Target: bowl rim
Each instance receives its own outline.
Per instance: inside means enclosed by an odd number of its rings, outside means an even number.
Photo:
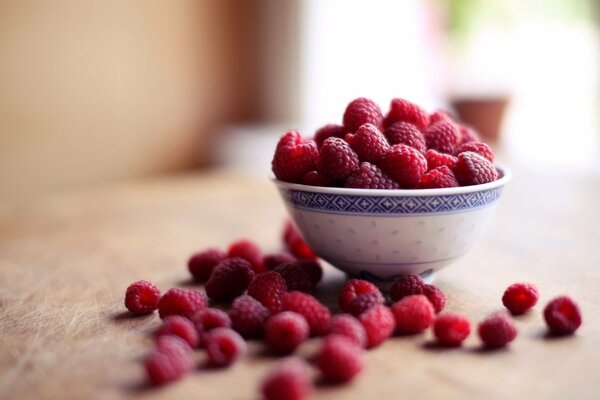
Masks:
[[[504,186],[512,177],[511,171],[505,166],[497,164],[495,166],[501,177],[495,181],[477,185],[465,186],[449,188],[421,189],[363,189],[351,188],[314,186],[295,183],[291,183],[278,180],[274,177],[270,178],[278,187],[290,190],[297,190],[309,192],[344,195],[375,196],[401,197],[436,196],[454,195],[480,192]]]

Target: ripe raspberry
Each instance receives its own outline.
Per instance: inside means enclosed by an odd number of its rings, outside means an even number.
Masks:
[[[331,316],[331,312],[326,306],[322,304],[314,297],[305,293],[297,291],[293,291],[283,295],[282,300],[283,310],[295,312],[304,316],[309,325],[310,329],[312,335],[318,335],[325,334],[329,329],[329,323]]]
[[[156,385],[164,385],[175,381],[181,378],[191,370],[194,362],[192,349],[181,338],[171,335],[166,335],[158,339],[156,349],[145,361],[145,368],[148,376],[151,382]]]
[[[424,189],[431,188],[443,188],[458,187],[459,184],[451,169],[444,165],[427,172],[422,176],[420,182],[419,187]]]
[[[262,394],[266,400],[303,400],[309,397],[313,389],[313,384],[310,375],[310,367],[304,360],[296,357],[291,357],[285,359],[275,366],[262,381],[261,388]]]
[[[427,170],[427,161],[421,152],[411,147],[402,144],[392,145],[386,153],[383,163],[383,171],[394,180],[399,183],[402,188],[413,188],[417,186],[422,176]]]
[[[341,290],[339,298],[339,305],[341,310],[345,312],[349,312],[350,302],[356,298],[357,296],[373,292],[377,292],[381,293],[377,287],[372,283],[364,280],[356,279],[349,279],[344,285]]]
[[[411,295],[404,298],[394,304],[391,308],[396,324],[396,332],[403,334],[413,334],[422,332],[433,324],[435,319],[435,314],[433,306],[424,295]]]
[[[304,317],[296,312],[286,311],[279,314],[272,316],[267,322],[265,330],[265,338],[268,345],[277,352],[282,354],[291,353],[309,337],[310,331],[309,325]]]
[[[249,285],[247,293],[269,309],[272,314],[280,313],[282,307],[281,302],[281,297],[288,289],[285,279],[278,273],[274,271],[267,271],[256,276]]]
[[[434,285],[429,284],[425,284],[423,287],[423,293],[427,298],[433,306],[437,315],[443,310],[446,305],[447,300],[445,294],[439,288]]]
[[[198,282],[206,282],[209,278],[215,266],[226,258],[226,254],[223,250],[216,248],[210,248],[192,255],[188,262],[188,269],[194,279]]]
[[[354,151],[342,138],[327,138],[320,149],[317,163],[319,171],[324,175],[335,180],[344,180],[358,167],[359,163],[358,155]]]
[[[395,319],[389,308],[383,305],[379,305],[368,310],[359,316],[359,319],[365,329],[367,337],[367,348],[372,348],[377,346],[390,337],[393,333],[395,329]]]
[[[415,104],[403,99],[394,98],[391,103],[390,110],[385,119],[385,126],[388,127],[397,122],[407,122],[414,125],[421,130],[425,129],[429,123],[429,116],[422,108]]]
[[[378,305],[384,304],[384,298],[380,291],[374,291],[369,293],[359,295],[353,299],[349,302],[346,311],[355,316],[358,316],[369,309]]]
[[[382,130],[383,119],[383,115],[379,106],[371,100],[366,98],[358,98],[349,103],[344,113],[343,122],[346,131],[352,133],[357,131],[359,127],[367,123],[369,123]]]
[[[427,150],[425,138],[419,129],[414,125],[408,122],[397,122],[386,128],[384,133],[391,145],[402,144],[412,147],[424,154]]]
[[[226,259],[217,265],[214,270],[205,286],[208,297],[216,301],[229,301],[243,293],[247,288],[255,274],[250,263],[246,260],[238,257]]]
[[[228,314],[224,311],[216,308],[207,308],[201,310],[193,316],[192,316],[191,320],[195,325],[199,333],[204,333],[216,328],[231,328],[232,323],[230,318]]]
[[[463,152],[458,155],[458,160],[453,169],[453,171],[459,183],[463,186],[476,185],[494,181],[498,178],[498,174],[493,164],[483,157],[476,153],[470,152]]]
[[[442,110],[437,110],[432,114],[430,115],[430,119],[429,124],[433,124],[439,121],[444,120],[452,122],[454,122],[454,118],[451,116],[449,112]]]
[[[315,169],[318,153],[317,147],[315,141],[305,141],[298,131],[288,131],[279,139],[272,162],[272,170],[277,179],[289,182],[300,182],[305,174],[310,171]]]
[[[313,285],[315,286],[321,281],[323,274],[323,270],[321,266],[317,261],[309,260],[299,260],[294,262],[297,265],[308,275]]]
[[[340,125],[334,124],[327,124],[317,130],[314,136],[314,140],[319,148],[320,148],[323,143],[327,138],[332,137],[345,138],[346,131],[344,127]]]
[[[194,348],[198,346],[200,342],[200,337],[198,332],[192,321],[185,317],[177,315],[165,317],[162,324],[155,333],[156,338],[167,335],[174,335],[183,339],[190,347]]]
[[[470,142],[481,142],[481,140],[478,134],[475,130],[474,128],[462,124],[458,124],[460,134],[460,138],[458,144],[459,145]]]
[[[582,323],[582,318],[580,310],[577,304],[570,298],[566,296],[560,296],[555,298],[547,304],[544,310],[544,317],[550,331],[552,333],[556,335],[566,335],[574,333]]]
[[[281,275],[285,281],[287,285],[287,290],[294,291],[294,290],[309,293],[314,289],[313,283],[309,276],[300,266],[295,263],[285,263],[287,264],[282,264],[275,268],[273,271]]]
[[[362,348],[366,347],[367,341],[365,329],[358,319],[349,314],[337,314],[332,317],[330,323],[330,334],[335,334],[345,336],[357,345]]]
[[[228,250],[228,258],[238,257],[242,258],[246,260],[252,265],[252,269],[257,273],[263,272],[265,270],[263,262],[263,255],[261,250],[259,246],[255,243],[250,240],[243,239],[235,242],[231,244]]]
[[[243,336],[246,337],[258,337],[263,334],[265,322],[271,314],[270,311],[257,300],[247,295],[242,295],[235,299],[229,312],[229,316],[232,322],[232,328]]]
[[[215,328],[204,335],[204,342],[207,355],[210,362],[213,366],[223,367],[231,365],[245,353],[247,348],[245,341],[238,333],[231,329],[227,328]]]
[[[434,323],[433,330],[435,336],[441,345],[453,347],[460,346],[465,339],[470,335],[470,324],[467,318],[448,312],[446,312],[438,317]]]
[[[161,296],[160,290],[152,283],[144,280],[140,280],[130,284],[126,290],[124,303],[127,309],[134,314],[139,315],[144,315],[149,314],[158,308],[159,301]]]
[[[335,186],[336,182],[332,179],[326,176],[318,171],[314,170],[306,173],[303,177],[301,183],[305,185],[326,187]]]
[[[466,151],[470,151],[478,154],[485,158],[492,163],[494,162],[494,154],[490,146],[485,143],[477,142],[468,142],[457,146],[454,150],[454,154],[457,155],[461,153]]]
[[[441,120],[427,127],[424,132],[424,136],[427,144],[427,147],[438,151],[442,153],[452,154],[454,149],[458,142],[460,137],[459,131],[455,124],[446,120]]]
[[[279,253],[274,253],[266,254],[263,258],[263,263],[267,271],[272,270],[281,264],[286,263],[290,263],[296,261],[295,257],[288,253],[281,252]]]
[[[380,168],[373,164],[364,161],[348,178],[345,183],[345,187],[350,188],[379,189],[399,189],[399,184],[387,176]]]
[[[195,290],[180,288],[172,288],[165,293],[160,299],[158,307],[160,318],[162,319],[170,315],[181,315],[185,317],[190,318],[200,310],[206,308],[208,303],[206,298],[203,293]]]
[[[490,316],[478,324],[478,334],[487,348],[500,348],[505,346],[516,338],[517,334],[517,330],[507,313],[499,312]]]
[[[297,258],[303,260],[316,260],[317,258],[316,254],[313,252],[300,235],[294,226],[291,221],[287,221],[284,227],[284,232],[283,237],[286,247],[290,252],[293,255]]]
[[[407,296],[421,294],[423,294],[423,287],[425,284],[422,280],[419,275],[407,275],[394,283],[390,289],[390,295],[391,299],[395,302]]]
[[[539,297],[538,291],[535,285],[528,283],[515,283],[507,288],[503,294],[502,301],[505,307],[513,314],[521,314],[527,311],[536,305]]]
[[[457,157],[450,154],[441,153],[433,149],[429,149],[425,154],[425,157],[427,161],[428,170],[432,170],[438,167],[443,166],[447,166],[451,169],[453,168],[458,160]]]
[[[345,139],[356,153],[361,161],[377,164],[380,163],[385,153],[390,146],[385,136],[372,124],[364,124],[358,128],[355,134],[350,133],[345,136]]]
[[[348,382],[361,372],[364,366],[364,355],[362,349],[344,336],[338,335],[330,335],[323,339],[323,343],[316,357],[316,364],[326,380],[331,382],[340,383]]]

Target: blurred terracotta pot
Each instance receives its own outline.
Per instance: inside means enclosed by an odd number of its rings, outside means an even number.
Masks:
[[[509,96],[496,96],[494,97],[482,97],[456,98],[451,100],[451,103],[461,121],[474,127],[481,135],[484,139],[494,141],[498,139],[500,135],[502,122],[509,99]]]

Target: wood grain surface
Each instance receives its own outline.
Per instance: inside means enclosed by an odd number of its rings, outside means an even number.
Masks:
[[[209,246],[222,246],[244,236],[254,239],[267,251],[279,249],[281,225],[286,213],[271,182],[221,174],[211,174],[135,182],[0,206],[0,399],[120,399],[124,398],[229,399],[257,399],[260,379],[278,361],[257,342],[250,343],[249,355],[229,370],[216,370],[203,367],[203,353],[198,352],[198,369],[182,381],[158,390],[147,385],[141,361],[152,348],[151,332],[160,324],[157,314],[133,319],[123,308],[123,295],[128,283],[141,278],[156,282],[163,291],[175,286],[197,287],[189,281],[185,263],[191,252]],[[441,349],[432,345],[431,334],[394,338],[368,353],[365,372],[349,386],[330,386],[318,384],[314,399],[420,398],[467,399],[600,399],[600,176],[596,173],[543,173],[515,167],[513,181],[509,184],[488,231],[467,255],[437,275],[436,282],[449,296],[448,309],[468,315],[474,323],[502,307],[500,299],[505,287],[519,280],[537,283],[542,297],[534,311],[515,319],[520,334],[507,350],[483,351],[475,334],[460,349]],[[559,294],[571,294],[581,305],[584,323],[574,337],[548,338],[541,314],[545,302]],[[333,307],[344,275],[326,265],[326,275],[317,295]],[[318,341],[310,340],[298,352],[307,357],[313,353]]]

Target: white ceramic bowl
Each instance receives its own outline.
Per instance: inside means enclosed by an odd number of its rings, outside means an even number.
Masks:
[[[501,177],[497,180],[486,184],[454,188],[411,190],[380,190],[319,187],[275,181],[290,216],[305,240],[318,256],[351,276],[373,281],[384,286],[407,274],[419,274],[426,279],[430,278],[432,273],[448,265],[467,252],[486,227],[500,198],[503,187],[510,179],[510,172],[505,168],[497,168]]]

